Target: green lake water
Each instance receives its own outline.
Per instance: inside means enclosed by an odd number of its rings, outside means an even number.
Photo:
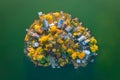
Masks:
[[[120,42],[120,0],[0,0],[0,80],[120,80],[120,46],[119,48]],[[91,30],[91,34],[95,36],[97,38],[99,47],[98,55],[94,63],[92,64],[88,64],[88,66],[84,68],[80,68],[77,70],[74,69],[72,65],[59,69],[53,69],[49,67],[47,68],[37,67],[31,62],[29,60],[24,54],[23,52],[24,46],[24,38],[26,33],[25,30],[27,28],[31,25],[34,20],[38,18],[37,12],[41,11],[45,13],[57,11],[62,11],[69,13],[74,17],[79,17],[79,21],[82,21],[84,26],[89,28]]]

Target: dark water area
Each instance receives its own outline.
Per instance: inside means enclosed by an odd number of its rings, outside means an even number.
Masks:
[[[120,42],[120,1],[118,0],[0,0],[0,80],[120,80],[120,75],[119,77],[120,69],[120,46],[119,48]],[[91,34],[95,36],[97,38],[99,47],[98,55],[93,64],[88,64],[88,66],[84,68],[80,68],[77,70],[74,69],[72,65],[67,65],[66,67],[59,69],[53,69],[50,67],[46,68],[40,67],[35,66],[24,54],[23,52],[24,46],[24,38],[26,33],[25,30],[27,28],[31,25],[34,20],[38,18],[37,12],[41,11],[45,13],[58,11],[62,11],[69,13],[74,17],[78,17],[80,22],[81,21],[82,21],[84,26],[89,28],[91,32]]]

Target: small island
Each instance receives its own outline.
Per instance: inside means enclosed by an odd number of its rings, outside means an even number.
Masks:
[[[46,14],[41,12],[38,12],[38,16],[39,18],[33,22],[29,29],[26,29],[26,35],[24,40],[25,44],[24,51],[25,55],[36,65],[45,67],[50,66],[53,68],[60,68],[65,66],[66,65],[73,64],[74,68],[77,69],[80,67],[84,67],[90,62],[94,62],[94,59],[97,55],[98,46],[97,45],[97,41],[94,36],[93,37],[90,33],[90,30],[82,25],[82,22],[79,22],[77,17],[72,19],[72,16],[69,14],[62,11],[59,12],[51,12]]]

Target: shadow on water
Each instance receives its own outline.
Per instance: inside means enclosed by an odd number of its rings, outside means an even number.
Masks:
[[[27,71],[26,69],[27,73],[27,79],[30,80],[36,79],[39,80],[37,79],[41,80],[39,79],[50,80],[48,79],[52,80],[50,79],[55,80],[80,80],[78,79],[82,80],[80,79],[85,80],[87,80],[91,78],[92,79],[94,79],[94,73],[95,75],[94,71],[94,67],[95,63],[90,63],[85,67],[82,68],[82,67],[78,69],[74,69],[73,65],[67,65],[64,67],[57,69],[58,68],[54,69],[50,67],[43,67],[35,66],[31,61],[30,63],[29,59],[25,59],[26,63]]]

